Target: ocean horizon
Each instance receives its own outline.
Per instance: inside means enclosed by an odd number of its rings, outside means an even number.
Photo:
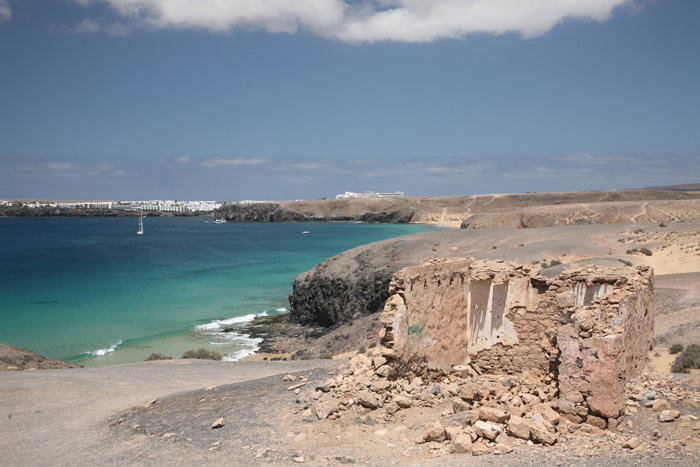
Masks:
[[[222,352],[227,360],[236,360],[254,352],[259,342],[236,330],[240,325],[260,316],[288,313],[293,278],[331,256],[360,245],[406,234],[434,230],[433,226],[418,224],[308,223],[213,223],[210,218],[144,218],[145,235],[136,235],[138,224],[133,218],[0,218],[0,321],[0,342],[24,347],[46,356],[86,365],[103,365],[143,361],[150,353],[158,352],[178,358],[187,350],[203,347]]]

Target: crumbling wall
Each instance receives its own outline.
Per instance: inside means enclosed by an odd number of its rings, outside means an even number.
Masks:
[[[559,370],[560,410],[575,420],[588,412],[608,418],[617,418],[624,410],[624,385],[631,379],[638,376],[646,365],[647,355],[653,344],[653,273],[649,267],[642,267],[623,275],[597,268],[586,268],[568,269],[554,280],[551,287],[557,291],[560,302],[562,314],[568,318],[558,331],[558,344],[561,352]],[[575,299],[569,300],[571,294]]]
[[[447,371],[454,365],[462,364],[468,360],[468,335],[464,326],[460,331],[453,323],[465,323],[468,319],[468,306],[467,287],[472,259],[444,260],[433,261],[417,267],[405,268],[395,275],[390,285],[390,297],[380,318],[385,327],[385,333],[379,337],[401,355],[403,364],[419,372],[423,369]]]
[[[624,385],[644,368],[653,337],[653,273],[650,268],[569,268],[555,278],[547,279],[513,262],[464,259],[435,259],[418,266],[406,268],[395,274],[390,286],[390,296],[380,319],[384,326],[379,336],[393,361],[389,363],[396,374],[424,375],[433,372],[449,373],[457,369],[475,373],[516,373],[533,370],[545,380],[558,382],[561,409],[573,419],[584,419],[589,414],[617,418],[624,407]]]
[[[405,268],[396,274],[390,286],[391,297],[387,302],[382,318],[385,328],[381,335],[384,345],[397,350],[405,369],[419,374],[426,370],[439,370],[447,374],[454,366],[469,364],[481,371],[497,371],[512,373],[533,369],[549,371],[550,357],[556,353],[554,342],[557,313],[548,302],[542,299],[541,289],[544,283],[527,268],[503,261],[487,261],[467,259],[436,259],[418,266]]]

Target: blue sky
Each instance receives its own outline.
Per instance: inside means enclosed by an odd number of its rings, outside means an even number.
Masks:
[[[309,199],[332,196],[343,191],[402,191],[412,195],[451,195],[481,193],[613,189],[700,182],[700,3],[696,0],[379,0],[362,2],[346,0],[209,0],[0,0],[0,198],[111,199]]]

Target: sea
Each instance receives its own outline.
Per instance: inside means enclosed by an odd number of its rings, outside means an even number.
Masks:
[[[138,218],[0,218],[0,342],[24,347],[44,355],[88,366],[138,362],[156,352],[179,358],[186,350],[205,348],[218,351],[228,360],[236,360],[256,352],[259,342],[242,333],[239,326],[258,317],[290,312],[288,299],[294,278],[331,256],[363,244],[411,233],[434,230],[433,226],[354,223],[214,223],[212,218],[185,217],[181,218],[144,218],[144,235],[137,235]]]

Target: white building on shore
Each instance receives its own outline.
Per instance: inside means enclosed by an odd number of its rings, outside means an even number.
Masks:
[[[405,196],[403,191],[396,191],[391,193],[383,192],[379,192],[367,191],[360,193],[347,191],[343,194],[336,195],[336,199],[362,198],[373,198],[390,197],[394,197]]]
[[[177,212],[213,211],[221,207],[223,203],[212,201],[188,201],[166,200],[150,200],[146,201],[97,201],[61,202],[32,202],[22,204],[26,207],[31,208],[53,207],[64,208],[105,209],[110,209],[132,211],[137,211],[141,210],[148,211]]]

